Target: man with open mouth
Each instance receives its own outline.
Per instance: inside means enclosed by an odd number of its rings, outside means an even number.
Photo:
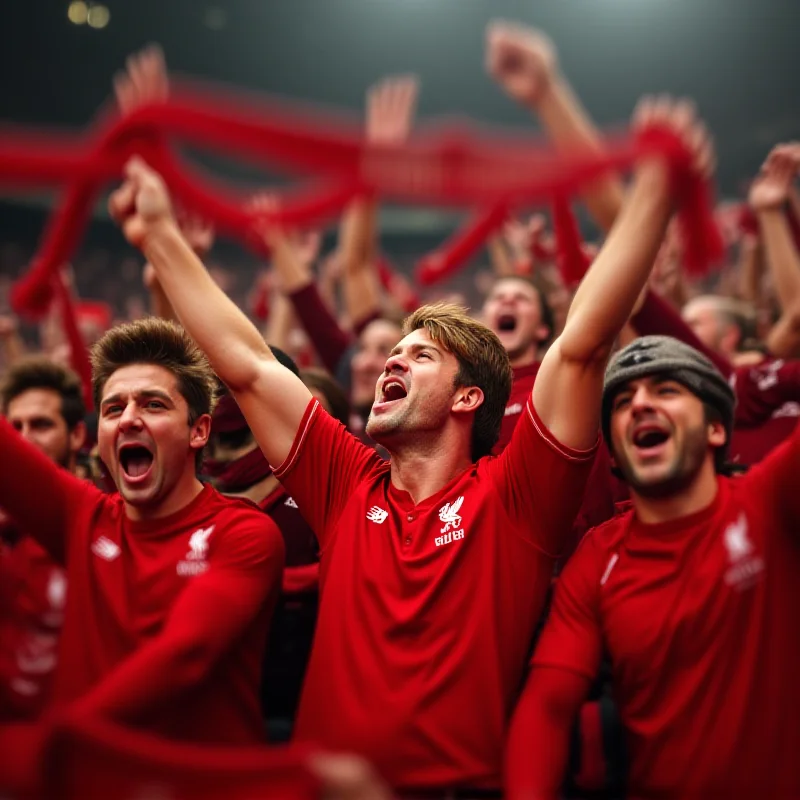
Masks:
[[[636,340],[614,357],[607,371],[603,396],[603,430],[615,464],[630,488],[633,509],[590,532],[565,568],[555,592],[554,606],[532,660],[533,669],[512,725],[507,762],[508,789],[514,798],[557,798],[565,773],[572,724],[598,670],[604,646],[610,655],[614,695],[626,730],[630,764],[629,797],[689,800],[720,797],[743,800],[761,796],[783,800],[800,797],[800,762],[795,758],[800,741],[800,645],[796,617],[800,602],[800,483],[800,429],[743,477],[726,477],[726,460],[734,419],[734,393],[710,359],[674,338],[650,335]]]
[[[263,742],[264,733],[259,700],[260,668],[271,615],[279,592],[284,558],[283,540],[274,522],[247,501],[226,498],[198,480],[197,471],[210,431],[216,379],[202,353],[180,326],[170,322],[151,318],[113,328],[92,349],[94,401],[99,413],[98,438],[100,456],[119,490],[111,496],[61,470],[25,440],[5,421],[0,419],[0,506],[35,536],[57,562],[66,565],[69,588],[52,703],[55,711],[69,706],[75,715],[131,725],[183,742],[242,744]]]

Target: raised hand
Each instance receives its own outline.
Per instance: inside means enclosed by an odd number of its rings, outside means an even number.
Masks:
[[[126,70],[117,74],[114,79],[114,87],[116,99],[122,114],[128,114],[140,106],[166,100],[169,93],[168,75],[163,53],[157,45],[151,45],[140,52],[129,57],[126,63]]]
[[[536,29],[504,21],[497,21],[488,25],[486,37],[486,69],[512,98],[527,106],[534,106],[538,104],[550,88],[558,70],[558,60],[556,48],[548,37]]]
[[[768,211],[782,207],[788,200],[793,181],[798,170],[791,150],[786,146],[780,145],[772,151],[765,162],[758,176],[751,186],[748,198],[749,205],[757,212]]]
[[[366,106],[366,138],[370,143],[388,145],[401,144],[407,140],[414,123],[419,84],[415,76],[398,76],[385,79],[368,90]]]
[[[139,157],[134,157],[125,165],[125,180],[121,187],[112,193],[109,200],[109,211],[113,219],[120,225],[127,240],[133,245],[141,249],[145,246],[147,238],[158,229],[170,226],[177,226],[173,213],[168,192],[162,178]]]
[[[704,177],[710,177],[716,164],[713,142],[705,126],[697,116],[694,104],[687,100],[661,97],[647,97],[641,100],[635,109],[632,121],[633,131],[640,131],[654,125],[668,129],[682,140],[690,153],[694,171]]]
[[[202,259],[212,249],[215,239],[215,230],[213,225],[200,217],[180,210],[176,212],[179,227],[184,237],[194,252]]]

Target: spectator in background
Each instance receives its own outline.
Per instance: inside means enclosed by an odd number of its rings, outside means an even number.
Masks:
[[[615,356],[607,372],[603,397],[603,430],[616,464],[629,486],[634,509],[589,532],[559,578],[552,611],[536,649],[527,686],[514,716],[507,753],[507,791],[512,798],[557,799],[566,767],[571,727],[597,672],[604,646],[610,652],[614,692],[626,730],[631,764],[628,795],[679,800],[770,798],[788,800],[800,796],[800,763],[795,756],[800,745],[800,646],[795,613],[800,604],[800,494],[796,488],[800,462],[800,428],[744,477],[722,478],[733,421],[734,394],[723,376],[704,355],[668,336],[637,339]]]
[[[58,646],[66,600],[67,580],[65,571],[37,541],[38,537],[18,527],[14,518],[6,518],[0,525],[0,723],[34,720],[49,706],[58,656]],[[78,454],[85,440],[84,407],[80,378],[71,371],[39,356],[18,361],[8,372],[0,390],[0,402],[8,423],[28,442],[39,450],[59,468],[75,474]],[[4,453],[2,459],[11,459],[10,454]],[[45,496],[38,502],[49,502]]]

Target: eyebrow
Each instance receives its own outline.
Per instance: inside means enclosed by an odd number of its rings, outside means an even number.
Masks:
[[[134,394],[137,399],[160,399],[171,405],[174,405],[171,397],[166,393],[162,391],[153,389],[155,390],[143,390]],[[101,400],[101,406],[105,406],[112,403],[119,402],[122,398],[122,393],[117,393]]]
[[[422,350],[431,350],[440,355],[441,355],[441,350],[432,344],[422,343],[417,343],[412,345],[408,348],[410,352],[415,353],[419,352]],[[400,345],[396,345],[389,353],[389,357],[396,355],[402,352]]]

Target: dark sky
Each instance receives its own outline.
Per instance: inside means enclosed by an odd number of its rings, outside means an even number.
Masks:
[[[0,120],[83,126],[108,95],[111,76],[128,54],[150,41],[161,42],[173,70],[242,86],[351,109],[360,109],[365,88],[382,75],[399,71],[417,73],[422,80],[421,117],[460,113],[491,124],[522,126],[531,123],[493,84],[483,71],[483,31],[490,18],[501,17],[537,24],[557,41],[565,71],[595,117],[603,125],[624,123],[640,94],[660,91],[690,95],[696,100],[718,142],[721,189],[731,194],[752,174],[775,141],[800,137],[800,36],[800,2],[796,0],[564,0],[515,2],[511,0],[124,0],[104,0],[112,12],[109,26],[101,31],[70,25],[66,15],[67,0],[3,0],[0,28],[0,65],[5,83]],[[219,31],[206,25],[208,9],[221,9],[225,23]]]

